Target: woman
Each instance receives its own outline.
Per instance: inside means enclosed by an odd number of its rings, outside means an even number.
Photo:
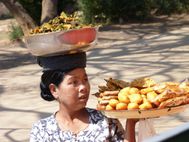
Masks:
[[[118,120],[108,118],[103,115],[98,111],[93,109],[86,108],[86,104],[88,100],[90,91],[90,87],[87,75],[85,71],[86,61],[86,53],[79,53],[75,54],[63,56],[46,58],[40,58],[40,65],[42,65],[44,69],[44,72],[41,78],[40,89],[41,87],[41,97],[48,101],[56,100],[59,104],[59,110],[49,117],[40,120],[34,124],[31,131],[30,142],[61,142],[65,141],[70,142],[70,141],[89,142],[102,142],[106,141],[115,142],[124,140],[124,131],[121,125]],[[135,120],[127,120],[127,132],[125,136],[129,141],[134,141],[135,137]],[[66,66],[64,65],[66,61],[70,62]],[[57,57],[59,62],[57,64]]]

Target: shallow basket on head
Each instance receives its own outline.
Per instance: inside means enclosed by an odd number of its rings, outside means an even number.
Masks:
[[[84,52],[88,50],[93,47],[97,43],[97,39],[98,27],[89,27],[91,28],[86,28],[76,29],[64,31],[52,32],[41,34],[30,35],[25,37],[25,39],[26,45],[30,52],[35,56],[51,56],[64,54],[68,54],[80,52]]]

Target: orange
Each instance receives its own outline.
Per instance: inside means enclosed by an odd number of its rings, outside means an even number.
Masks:
[[[131,88],[132,87],[126,87],[122,89],[126,90],[125,91],[125,92],[129,92]]]
[[[108,105],[107,105],[105,109],[106,110],[115,110],[112,106]]]
[[[128,107],[128,110],[138,109],[139,107],[140,106],[136,103],[129,103],[127,109]]]
[[[111,106],[115,108],[116,106],[119,102],[117,99],[110,99],[109,104]]]
[[[126,110],[127,109],[127,105],[128,104],[124,103],[121,102],[116,105],[116,110]]]
[[[129,95],[130,102],[139,104],[142,103],[143,99],[141,95],[139,94],[133,94]]]
[[[138,88],[132,87],[131,89],[130,87],[129,94],[139,94],[139,92]]]
[[[129,95],[129,93],[130,87],[126,87],[122,89],[121,89],[119,93],[120,94],[125,95]]]
[[[146,102],[143,104],[145,104],[148,109],[149,109],[153,108],[152,104],[150,102]]]
[[[128,96],[124,94],[119,93],[118,96],[118,100],[121,102],[128,104],[130,101]]]
[[[142,110],[151,109],[152,107],[151,103],[147,101],[145,102],[138,107]]]

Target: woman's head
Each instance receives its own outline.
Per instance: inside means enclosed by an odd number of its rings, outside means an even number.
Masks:
[[[50,90],[49,87],[50,84],[55,84],[53,85],[59,86],[59,85],[62,81],[64,77],[64,73],[66,73],[60,70],[47,70],[49,71],[44,71],[41,77],[40,90],[41,88],[41,96],[44,100],[51,101],[55,100],[54,96],[52,95]]]
[[[90,88],[87,75],[84,68],[76,68],[69,71],[64,72],[59,70],[49,71],[45,71],[42,76],[41,79],[41,85],[40,83],[41,91],[41,97],[46,100],[51,101],[55,99],[59,101],[62,104],[67,107],[71,106],[76,108],[80,107],[84,107],[86,104],[89,96]]]

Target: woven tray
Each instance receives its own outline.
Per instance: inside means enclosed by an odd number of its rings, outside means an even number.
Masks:
[[[102,111],[102,113],[108,117],[113,118],[151,118],[163,116],[170,115],[177,113],[183,112],[188,106],[189,108],[189,104],[185,105],[183,105],[175,107],[160,109],[141,110],[118,110]]]

